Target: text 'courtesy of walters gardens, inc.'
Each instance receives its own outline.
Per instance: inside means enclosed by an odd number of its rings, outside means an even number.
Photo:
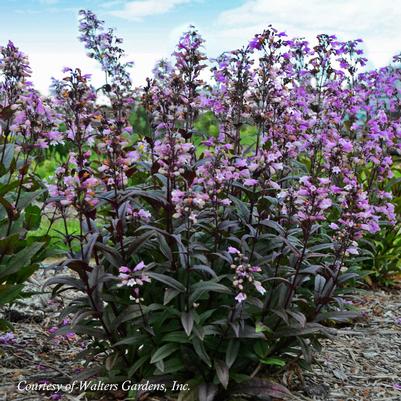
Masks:
[[[72,393],[75,391],[115,391],[119,390],[126,391],[143,391],[147,392],[149,391],[153,392],[155,391],[159,392],[176,391],[189,391],[191,387],[186,383],[180,383],[176,381],[167,384],[165,383],[151,383],[149,380],[141,383],[135,383],[129,380],[119,383],[107,383],[100,381],[73,381],[72,383],[64,384],[60,384],[44,382],[40,383],[30,383],[26,381],[22,381],[18,382],[17,387],[18,391],[22,392],[45,391],[49,391],[67,393]]]

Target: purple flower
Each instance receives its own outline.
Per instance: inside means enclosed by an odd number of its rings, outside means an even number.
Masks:
[[[119,268],[119,272],[122,273],[129,273],[131,270],[126,266],[122,266]]]
[[[235,300],[239,303],[241,303],[247,299],[247,298],[246,294],[245,294],[241,292],[236,295]]]
[[[0,336],[0,344],[11,344],[15,342],[15,337],[13,333],[12,332],[8,332],[3,335]]]
[[[142,261],[140,262],[135,266],[133,270],[134,272],[142,270],[145,266],[144,262]]]
[[[357,255],[359,254],[358,249],[354,246],[350,246],[352,247],[348,247],[346,250],[347,253],[348,251],[348,253],[353,255]]]
[[[262,295],[264,295],[266,293],[266,289],[263,287],[259,281],[254,281],[254,285],[257,291]]]
[[[251,49],[260,49],[262,45],[261,41],[259,36],[255,36],[249,43],[250,50]]]
[[[257,184],[259,182],[255,179],[249,178],[244,180],[244,185],[248,186],[252,186]]]

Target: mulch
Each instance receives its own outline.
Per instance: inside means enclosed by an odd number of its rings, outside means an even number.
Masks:
[[[323,341],[323,351],[315,356],[316,360],[310,371],[298,372],[286,371],[280,378],[281,382],[289,387],[293,395],[293,400],[314,401],[401,401],[401,291],[370,290],[355,298],[354,304],[361,309],[363,317],[351,325],[339,328],[334,339]],[[5,344],[0,344],[0,401],[93,400],[102,401],[124,399],[124,395],[119,392],[90,394],[84,392],[72,394],[58,394],[54,391],[40,392],[19,392],[16,387],[18,382],[35,383],[67,383],[83,368],[83,360],[78,357],[86,346],[79,338],[54,338],[48,330],[58,322],[57,316],[66,299],[50,300],[49,294],[39,294],[14,306],[6,313],[13,322],[15,340]],[[41,270],[30,282],[31,290],[40,289],[45,279],[56,273]]]
[[[324,340],[322,353],[316,355],[316,361],[311,372],[304,372],[304,380],[305,384],[302,389],[293,392],[296,400],[359,401],[380,401],[401,400],[401,292],[367,291],[356,304],[362,311],[364,318],[352,326],[338,329],[335,340]]]

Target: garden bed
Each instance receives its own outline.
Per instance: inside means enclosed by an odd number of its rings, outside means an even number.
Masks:
[[[366,292],[356,301],[352,301],[362,310],[362,317],[352,325],[339,328],[334,340],[325,340],[322,354],[315,354],[316,360],[311,371],[300,373],[295,366],[290,366],[280,375],[279,380],[291,389],[295,400],[325,400],[329,401],[364,400],[399,400],[401,396],[401,382],[399,374],[401,370],[401,294],[399,290],[393,291],[371,290]],[[54,393],[20,392],[16,391],[17,382],[37,383],[45,380],[56,383],[68,383],[81,367],[80,360],[76,359],[84,346],[80,340],[75,338],[56,341],[48,330],[57,323],[60,304],[68,301],[68,292],[64,299],[58,298],[58,301],[50,301],[49,295],[37,295],[13,308],[10,316],[15,328],[15,342],[7,345],[1,345],[0,392],[4,400],[11,401],[58,399]],[[126,393],[120,392],[89,394],[84,392],[75,395],[63,394],[62,400],[83,400],[87,399],[106,400],[124,399]],[[48,278],[58,273],[41,271],[32,278],[30,285],[32,290],[40,290],[40,285]]]
[[[360,39],[341,42],[334,35],[320,34],[312,44],[269,27],[239,48],[208,59],[201,34],[192,25],[180,38],[170,61],[159,60],[143,87],[134,88],[131,78],[132,61],[127,61],[122,39],[90,10],[79,11],[79,32],[88,56],[97,61],[105,74],[103,86],[95,87],[90,75],[75,66],[63,68],[63,78],[52,80],[51,95],[46,98],[33,88],[28,57],[10,41],[0,48],[0,320],[3,369],[0,373],[5,399],[102,400],[128,399],[142,401],[160,395],[178,397],[177,401],[221,401],[293,399],[338,400],[400,400],[400,308],[399,293],[361,292],[362,281],[388,286],[398,277],[401,264],[401,84],[401,55],[394,56],[394,64],[367,72]],[[43,162],[52,159],[51,172]],[[15,325],[15,334],[11,333],[9,321]]]

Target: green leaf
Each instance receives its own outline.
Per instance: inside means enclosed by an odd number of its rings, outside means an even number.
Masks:
[[[192,343],[194,347],[195,351],[200,358],[210,367],[212,366],[211,360],[210,359],[205,349],[203,342],[198,339],[200,338],[195,337],[192,339]]]
[[[139,306],[140,305],[135,304],[134,305],[130,305],[126,308],[120,314],[117,318],[112,321],[111,328],[112,326],[115,331],[124,322],[138,318],[142,316],[142,312]]]
[[[194,270],[207,273],[213,277],[217,277],[216,273],[214,271],[211,267],[206,265],[201,264],[199,265],[195,265],[191,267],[191,270]]]
[[[164,359],[179,349],[179,346],[176,344],[169,343],[171,344],[166,344],[162,346],[158,349],[156,351],[152,356],[150,363],[153,364],[158,362]]]
[[[286,361],[282,359],[278,358],[270,357],[269,358],[263,359],[260,360],[260,362],[266,365],[272,365],[282,367],[286,365]]]
[[[138,390],[133,388],[131,389],[130,389],[128,393],[127,400],[131,400],[133,401],[137,400],[137,398]]]
[[[15,300],[15,299],[19,297],[23,289],[24,285],[22,284],[12,285],[6,284],[4,285],[0,285],[0,305],[4,305]]]
[[[10,184],[2,185],[0,183],[0,196],[2,196],[10,192],[15,188],[19,186],[20,181],[19,180],[15,180],[15,181],[8,183]]]
[[[241,338],[260,338],[265,339],[265,335],[262,333],[257,333],[255,327],[246,324],[244,325],[239,327],[238,337]]]
[[[21,269],[31,264],[31,259],[40,251],[44,244],[43,242],[38,242],[40,243],[35,243],[30,246],[23,249],[16,254],[11,257],[5,266],[0,269],[0,279],[4,277],[19,271]]]
[[[198,401],[198,387],[196,386],[189,386],[189,390],[181,390],[179,394],[178,395],[177,401]]]
[[[185,287],[178,281],[171,277],[166,275],[153,272],[147,272],[147,275],[152,278],[167,285],[167,286],[180,292],[185,292]]]
[[[184,332],[180,331],[175,331],[177,332],[171,332],[165,335],[161,340],[162,342],[167,343],[171,342],[178,343],[189,343],[189,341],[188,337]]]
[[[41,210],[38,206],[34,205],[29,205],[25,210],[25,214],[24,227],[28,230],[35,230],[39,228],[40,227],[41,217]]]
[[[138,346],[143,344],[143,343],[147,338],[147,336],[143,335],[135,335],[128,337],[124,338],[113,345],[113,347],[115,347],[121,345]]]
[[[269,327],[265,325],[261,322],[257,322],[255,327],[256,333],[260,333],[265,332],[271,333],[272,331]]]
[[[270,348],[269,343],[264,340],[260,341],[257,341],[254,345],[253,347],[254,351],[259,358],[263,358],[266,357]]]
[[[149,355],[144,355],[135,362],[128,371],[128,376],[129,378],[133,376],[137,371],[137,370],[141,368],[149,358]]]
[[[36,191],[24,193],[25,194],[21,195],[20,200],[18,204],[18,209],[21,210],[28,207],[33,201],[41,195],[45,193],[45,190],[41,189]]]
[[[200,298],[204,293],[215,292],[222,293],[231,294],[231,290],[229,288],[222,284],[210,281],[202,281],[192,285],[191,303],[192,302],[194,302]]]
[[[31,260],[41,249],[45,243],[43,242],[37,242],[35,243],[34,243],[30,246],[25,248],[21,251],[20,251],[11,258],[10,259],[8,263],[12,266],[14,265],[18,265],[20,267],[28,266],[31,262]]]
[[[177,357],[172,357],[165,361],[163,361],[164,365],[163,367],[164,367],[163,371],[165,374],[172,373],[182,372],[182,368],[183,368],[181,356]]]
[[[227,346],[225,361],[228,368],[231,368],[238,356],[240,347],[240,343],[238,340],[232,339],[231,339],[228,344],[228,348]]]
[[[19,235],[20,234],[16,233],[9,236],[0,239],[0,253],[5,255],[8,254],[14,253],[15,248],[18,246],[19,242]]]
[[[13,325],[12,327],[11,323],[4,319],[0,319],[0,332],[2,331],[4,332],[9,331],[13,331]]]
[[[172,300],[179,294],[182,292],[174,289],[168,288],[166,288],[164,294],[163,306],[164,305],[166,305]]]
[[[240,219],[244,222],[248,222],[249,220],[249,206],[244,202],[240,200],[236,197],[232,195],[229,195],[229,197],[234,204],[235,206],[235,210]]]

